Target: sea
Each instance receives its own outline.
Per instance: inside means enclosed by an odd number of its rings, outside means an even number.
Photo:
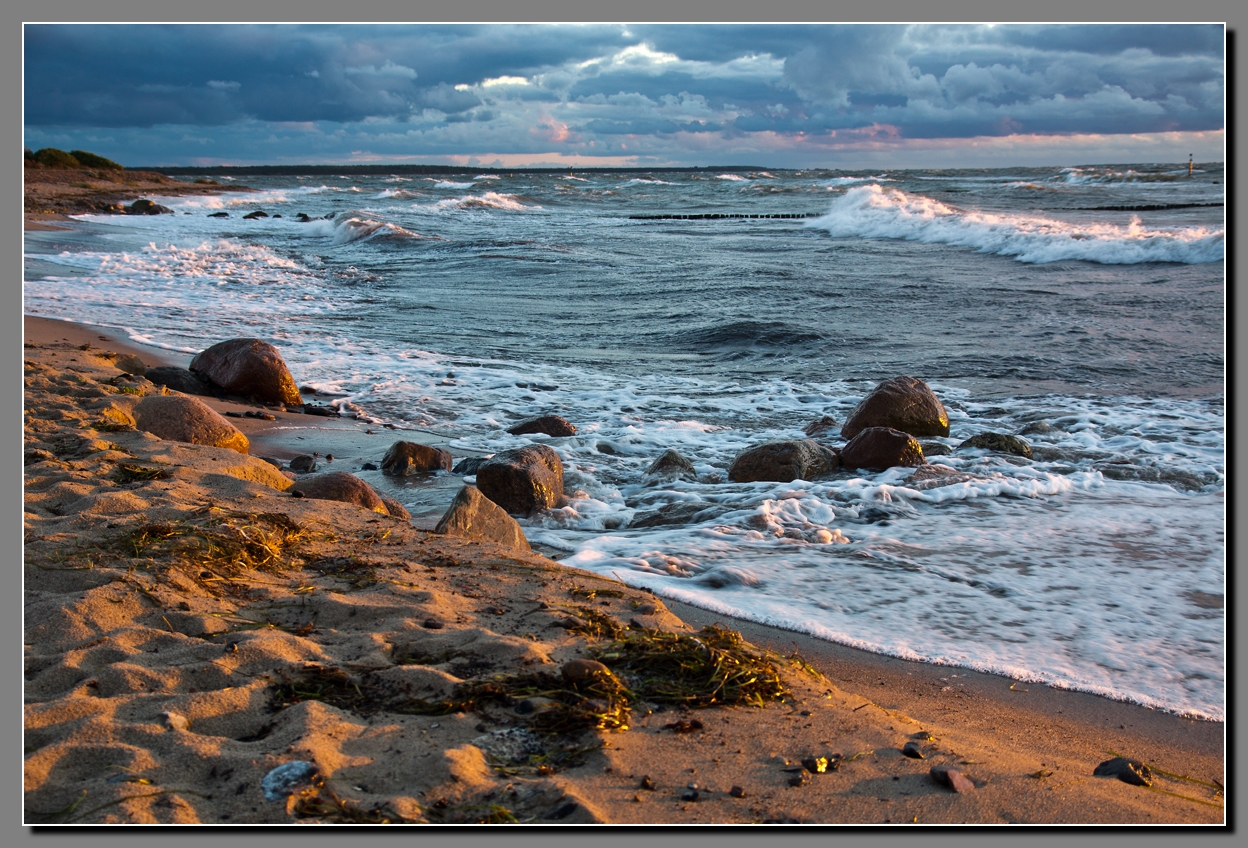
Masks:
[[[541,441],[556,450],[564,463],[567,504],[521,522],[529,539],[562,562],[713,611],[878,653],[1078,690],[1205,720],[1226,718],[1225,175],[1220,165],[1182,163],[999,169],[870,171],[750,169],[340,174],[214,177],[258,189],[251,193],[152,198],[175,213],[152,216],[80,215],[66,232],[26,232],[25,312],[114,328],[135,341],[188,354],[230,337],[263,337],[279,347],[298,383],[324,393],[343,416],[440,437],[458,460]],[[726,472],[737,452],[764,441],[799,438],[814,419],[844,418],[881,381],[904,374],[927,382],[949,411],[950,437],[928,439],[930,460],[961,472],[953,484],[927,489],[910,480],[913,468],[841,472],[820,481],[730,483]],[[698,481],[649,483],[644,469],[668,448],[692,462]],[[512,436],[505,429],[525,417],[560,414],[579,428],[572,437]],[[1025,434],[1032,458],[958,447],[983,432]],[[412,512],[443,508],[445,482],[402,489]],[[683,503],[684,523],[652,524]]]

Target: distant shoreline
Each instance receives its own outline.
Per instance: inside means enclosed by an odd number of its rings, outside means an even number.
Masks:
[[[181,166],[171,167],[145,166],[125,169],[129,171],[157,172],[172,176],[207,175],[271,176],[324,175],[369,175],[480,174],[560,174],[566,171],[584,173],[649,173],[657,171],[674,172],[756,172],[769,170],[763,166],[741,165],[708,166],[600,167],[566,167],[550,168],[518,167],[514,168],[428,165],[342,165],[304,164],[292,165],[214,166],[200,167]]]

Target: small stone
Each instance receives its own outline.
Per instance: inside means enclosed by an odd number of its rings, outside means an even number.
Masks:
[[[933,766],[930,770],[930,774],[936,782],[949,788],[959,793],[963,793],[975,790],[974,784],[959,770],[946,766]]]
[[[562,664],[561,673],[564,680],[573,684],[586,682],[601,674],[610,676],[611,672],[604,664],[593,660],[581,659],[574,659]]]
[[[799,787],[805,784],[809,779],[807,774],[803,772],[794,775],[788,778],[787,782],[790,787]]]
[[[442,629],[445,625],[440,619],[430,617],[423,622],[423,626],[427,629]]]
[[[918,759],[926,759],[918,742],[912,741],[906,743],[902,749],[903,755],[909,758]]]
[[[313,763],[297,760],[283,764],[269,771],[262,780],[261,786],[267,801],[280,801],[290,795],[295,788],[301,785],[313,783],[319,776],[319,770]]]
[[[324,458],[327,462],[331,462],[334,461],[334,455],[331,453],[327,453]]]
[[[644,775],[641,780],[638,788],[644,790],[651,791],[655,791],[656,788],[649,775]]]
[[[363,463],[362,470],[367,471],[372,471],[379,470],[379,466],[375,463],[369,462]]]
[[[681,796],[681,801],[696,801],[699,799],[700,795],[699,791],[695,789],[687,789]]]
[[[745,797],[746,793],[742,786],[734,785],[729,790],[729,796],[736,798],[741,798]]]
[[[823,757],[809,757],[802,760],[803,767],[809,772],[813,774],[820,774],[825,773],[828,769],[829,762],[827,758]]]
[[[296,490],[291,492],[291,498],[303,498],[306,496],[301,492]]]
[[[1124,757],[1117,757],[1103,762],[1096,767],[1093,774],[1100,777],[1116,777],[1121,781],[1132,785],[1152,787],[1152,772],[1147,766],[1138,761]]]
[[[315,471],[317,467],[314,457],[309,455],[299,455],[290,460],[289,467],[294,471],[298,473],[309,473]]]
[[[183,716],[179,714],[171,712],[162,712],[161,715],[162,720],[166,727],[175,731],[186,731],[189,726],[188,720]]]

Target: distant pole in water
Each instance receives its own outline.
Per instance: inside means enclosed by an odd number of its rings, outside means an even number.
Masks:
[[[1188,173],[1189,179],[1192,175],[1193,169],[1193,158],[1194,154],[1189,154],[1189,164]]]

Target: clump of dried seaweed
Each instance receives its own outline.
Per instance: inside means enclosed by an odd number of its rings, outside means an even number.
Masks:
[[[392,811],[383,803],[366,808],[357,801],[349,799],[343,799],[327,786],[321,786],[291,800],[290,811],[295,817],[316,819],[323,822],[339,824],[401,824],[414,823],[414,820],[403,817]]]
[[[171,557],[177,564],[190,568],[202,580],[232,578],[250,569],[276,573],[292,566],[290,554],[304,536],[303,528],[286,515],[279,513],[248,513],[225,511],[216,514],[210,509],[201,511],[184,520],[144,524],[128,532],[114,546],[129,559]]]

